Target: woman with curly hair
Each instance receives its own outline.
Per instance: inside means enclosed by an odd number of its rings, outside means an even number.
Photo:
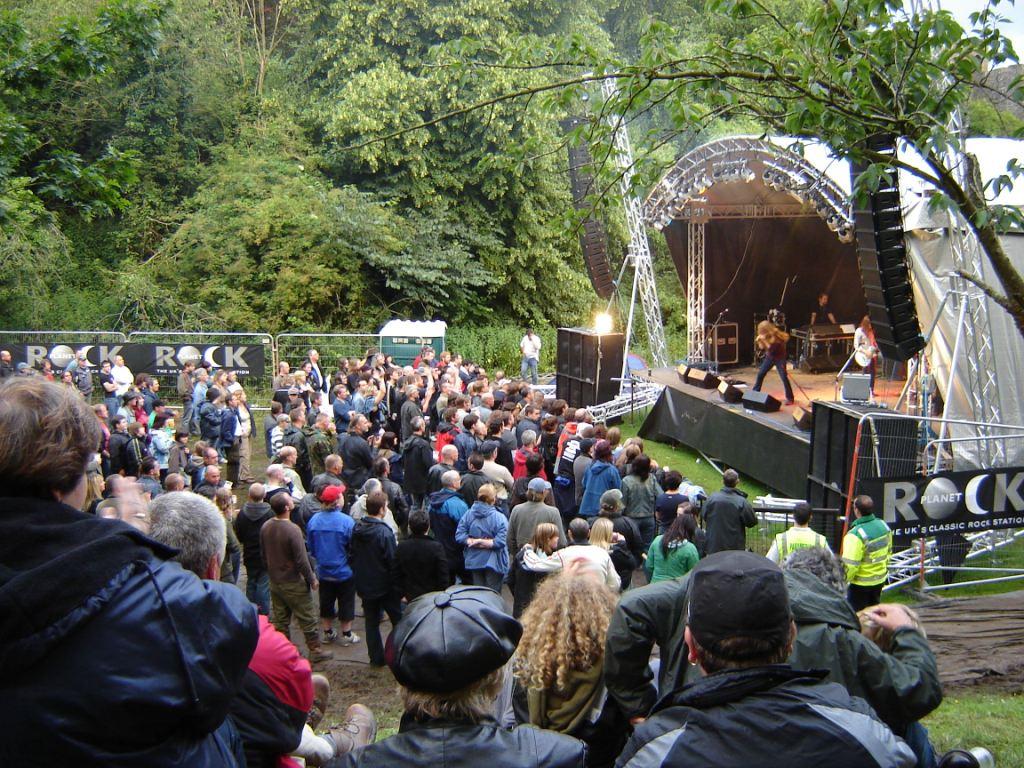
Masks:
[[[617,604],[616,592],[592,576],[567,570],[542,582],[522,618],[523,634],[513,660],[513,673],[527,700],[530,724],[576,737],[588,743],[587,766],[611,766],[625,743],[627,722],[607,692],[603,678],[603,656],[610,617]]]

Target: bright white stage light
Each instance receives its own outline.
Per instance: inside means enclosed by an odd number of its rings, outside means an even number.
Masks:
[[[601,312],[596,315],[594,319],[594,330],[599,334],[606,334],[611,332],[613,328],[613,319],[609,313]]]

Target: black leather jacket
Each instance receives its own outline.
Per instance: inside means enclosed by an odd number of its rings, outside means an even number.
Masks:
[[[398,734],[333,760],[327,764],[327,768],[343,768],[351,766],[391,768],[405,765],[428,764],[434,768],[468,768],[485,765],[489,768],[520,768],[542,766],[546,768],[584,768],[586,748],[583,742],[561,734],[528,726],[520,726],[510,731],[502,729],[493,720],[475,724],[443,720],[418,721],[407,715],[402,718]]]

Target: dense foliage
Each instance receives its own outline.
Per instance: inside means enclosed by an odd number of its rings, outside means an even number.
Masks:
[[[716,46],[754,55],[778,41],[772,25],[799,23],[819,4],[800,0],[774,0],[754,14],[747,3],[713,14],[702,0],[320,0],[14,0],[0,16],[0,307],[7,327],[150,328],[323,331],[373,330],[387,317],[445,318],[453,328],[480,328],[465,340],[494,364],[504,364],[496,329],[581,324],[601,305],[588,286],[580,255],[559,119],[586,111],[584,87],[560,89],[556,98],[504,100],[508,92],[544,88],[579,71],[572,63],[584,60],[645,69]],[[624,93],[637,99],[632,129],[647,153],[662,164],[708,136],[770,124],[765,114],[728,108],[729,90],[708,82],[656,103],[671,87],[649,84]],[[683,329],[684,299],[659,237],[656,264],[669,341]],[[1020,122],[980,103],[970,113],[982,133],[1011,132]],[[622,254],[625,238],[621,210],[612,194],[601,211],[611,235],[610,253]],[[817,124],[834,140],[842,140],[822,112],[802,115],[799,128]],[[784,65],[794,71],[814,64],[797,56]],[[928,108],[945,109],[936,92]]]

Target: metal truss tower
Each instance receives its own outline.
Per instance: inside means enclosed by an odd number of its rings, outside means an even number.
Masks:
[[[619,172],[619,184],[625,210],[630,240],[626,258],[634,269],[633,303],[638,293],[644,316],[648,339],[651,365],[660,367],[668,364],[667,345],[664,332],[664,324],[657,292],[651,250],[644,223],[642,202],[631,190],[634,159],[625,124],[625,116],[610,114],[605,119],[612,130],[613,144],[613,160]],[[613,77],[602,80],[602,94],[606,103],[616,95],[617,90]],[[628,366],[628,354],[632,339],[632,320],[634,307],[631,303],[626,336],[626,359],[623,366]]]

